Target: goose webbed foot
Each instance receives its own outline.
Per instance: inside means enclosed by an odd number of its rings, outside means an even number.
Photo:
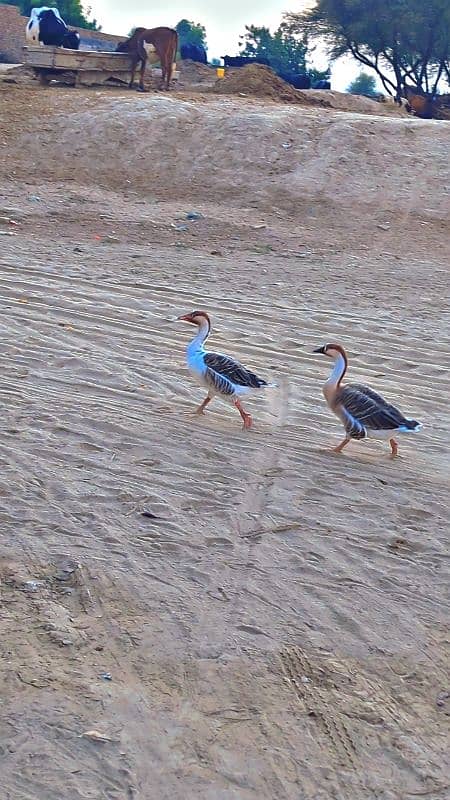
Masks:
[[[391,458],[396,458],[398,455],[398,445],[395,439],[391,438],[389,441],[391,448]]]
[[[200,406],[196,409],[195,414],[198,415],[204,415],[205,413],[205,409],[208,404],[211,400],[212,398],[209,396],[207,396]]]
[[[236,400],[234,404],[239,412],[243,421],[243,429],[247,429],[251,428],[252,424],[252,418],[250,414],[244,410],[239,400]]]
[[[337,453],[341,453],[344,448],[350,442],[350,438],[346,437],[339,445],[333,448],[332,449],[333,452]]]

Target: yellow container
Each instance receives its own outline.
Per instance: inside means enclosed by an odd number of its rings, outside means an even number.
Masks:
[[[218,67],[216,68],[217,78],[224,78],[225,73],[225,69],[222,67]]]

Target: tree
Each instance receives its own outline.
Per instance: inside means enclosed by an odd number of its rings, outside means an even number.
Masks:
[[[175,27],[179,37],[179,41],[180,45],[196,45],[207,49],[206,40],[206,31],[205,27],[198,23],[189,22],[189,21],[183,18]]]
[[[260,57],[268,59],[272,68],[275,72],[296,73],[309,73],[313,80],[327,79],[329,75],[329,70],[322,72],[307,67],[307,58],[309,54],[307,37],[305,33],[300,35],[292,30],[291,25],[285,22],[272,34],[267,27],[246,26],[246,33],[241,39],[241,55],[247,57]]]
[[[327,42],[331,59],[334,60],[345,54],[350,54],[367,67],[375,71],[388,93],[399,98],[405,94],[407,86],[419,92],[435,96],[441,81],[450,79],[449,59],[450,49],[450,3],[446,0],[373,0],[369,3],[365,0],[316,0],[316,5],[310,10],[297,14],[286,14],[286,20],[300,34],[307,34],[313,39]]]
[[[84,9],[80,0],[46,0],[45,4],[52,8],[57,8],[64,21],[70,26],[86,28],[87,29],[100,30],[101,28],[95,19],[91,20],[88,19],[91,13],[91,8]],[[22,14],[29,17],[33,7],[42,7],[43,3],[42,0],[0,0],[0,4],[18,5]]]
[[[347,88],[347,92],[356,95],[375,96],[377,95],[376,88],[376,79],[371,75],[362,71],[351,83]]]

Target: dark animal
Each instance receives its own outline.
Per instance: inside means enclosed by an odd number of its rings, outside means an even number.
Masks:
[[[312,87],[314,89],[330,90],[331,89],[331,85],[330,81],[326,80],[320,80],[313,84]]]
[[[252,64],[261,64],[266,66],[270,66],[270,62],[268,59],[261,57],[235,57],[223,56],[224,66],[230,68],[240,68]]]
[[[26,27],[26,40],[31,43],[35,43],[39,42],[43,45],[55,46],[78,50],[80,45],[80,38],[77,31],[69,30],[60,15],[57,9],[46,7],[32,8],[29,22]]]
[[[180,51],[181,59],[185,60],[189,59],[195,62],[200,63],[207,64],[207,54],[206,49],[202,46],[198,45],[186,44],[181,44]]]
[[[296,88],[297,89],[307,89],[311,88],[311,81],[310,77],[306,74],[299,73],[281,72],[281,71],[277,73],[279,77]]]
[[[139,91],[145,92],[144,79],[147,58],[151,62],[160,61],[162,71],[162,86],[168,91],[176,56],[178,45],[178,35],[176,30],[166,27],[161,27],[150,29],[140,27],[135,29],[133,35],[127,40],[118,44],[115,52],[124,52],[129,54],[131,58],[131,79],[128,88],[133,88],[135,73],[138,64],[141,63],[139,86]]]
[[[424,119],[432,119],[434,115],[433,100],[431,96],[412,88],[405,87],[404,95],[406,100],[406,110],[414,115]]]

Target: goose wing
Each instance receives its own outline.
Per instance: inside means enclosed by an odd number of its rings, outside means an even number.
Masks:
[[[221,379],[238,386],[253,388],[260,388],[268,385],[266,381],[260,378],[254,373],[247,369],[239,362],[227,356],[220,354],[208,352],[204,357],[204,361],[209,371],[216,374],[218,380]]]
[[[347,431],[347,425],[374,430],[394,430],[408,422],[400,411],[371,389],[362,385],[350,384],[340,389],[337,394],[335,403],[343,410],[344,422]],[[349,429],[348,434],[352,435]]]

